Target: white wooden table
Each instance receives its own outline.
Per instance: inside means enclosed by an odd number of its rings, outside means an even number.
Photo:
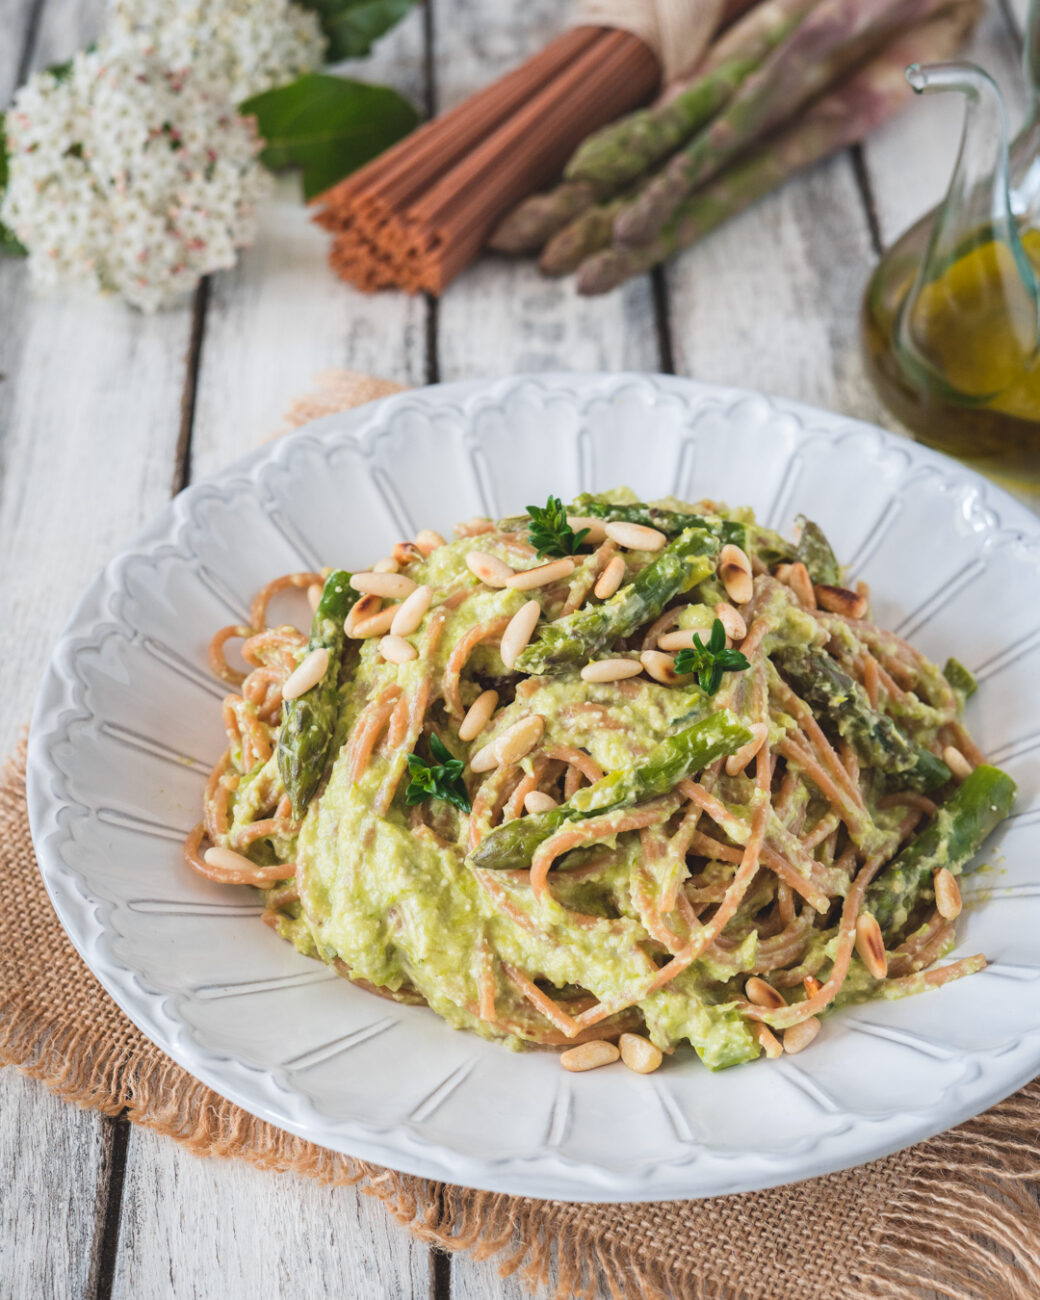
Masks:
[[[310,224],[289,179],[265,211],[259,239],[234,272],[218,276],[184,307],[148,319],[110,302],[33,297],[21,262],[0,260],[0,660],[6,667],[0,702],[0,748],[8,752],[28,716],[39,673],[79,591],[121,544],[178,490],[247,451],[278,426],[284,408],[324,367],[345,366],[411,384],[543,369],[665,369],[713,381],[746,384],[890,424],[862,374],[856,325],[860,294],[879,249],[941,195],[954,157],[960,115],[954,100],[938,97],[916,103],[899,122],[769,199],[663,270],[603,299],[581,300],[567,284],[541,279],[531,266],[486,259],[463,276],[439,302],[394,295],[367,298],[340,284],[325,267],[325,237]],[[202,1161],[147,1131],[63,1104],[9,1068],[0,1075],[0,1297],[98,1298],[335,1296],[342,1297],[518,1298],[527,1293],[515,1279],[500,1281],[495,1264],[442,1255],[413,1240],[371,1198],[226,1161]],[[393,83],[434,112],[449,106],[532,51],[560,26],[565,6],[550,0],[432,0],[385,40],[360,75]],[[0,0],[0,107],[30,70],[66,57],[95,33],[100,0]],[[1016,59],[1022,3],[990,1],[972,53],[1007,85],[1016,117],[1025,105]]]

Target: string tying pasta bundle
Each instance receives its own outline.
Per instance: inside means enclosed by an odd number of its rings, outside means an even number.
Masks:
[[[593,131],[649,100],[662,81],[694,64],[716,30],[744,10],[750,0],[587,0],[578,22],[518,68],[430,122],[318,198],[317,222],[333,234],[329,263],[340,276],[366,291],[392,287],[438,294],[474,258],[501,217],[520,201],[554,180],[577,145]]]

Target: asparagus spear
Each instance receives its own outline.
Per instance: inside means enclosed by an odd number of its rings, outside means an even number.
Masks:
[[[622,196],[603,203],[593,205],[571,220],[548,239],[539,259],[539,267],[545,275],[560,276],[577,270],[583,261],[594,253],[609,246],[612,238],[614,220],[628,199]]]
[[[671,537],[691,527],[704,529],[718,538],[722,544],[732,543],[743,547],[746,543],[747,530],[744,524],[729,520],[713,520],[691,513],[671,510],[641,502],[622,504],[613,503],[587,492],[578,496],[568,511],[568,515],[589,516],[609,521],[631,522],[655,528]]]
[[[498,869],[528,867],[539,845],[567,823],[643,802],[670,792],[680,780],[697,772],[716,759],[734,753],[752,737],[735,715],[722,709],[655,745],[639,766],[612,772],[597,782],[578,791],[570,800],[547,812],[528,815],[506,822],[489,833],[468,859],[473,866]]]
[[[898,31],[934,16],[949,0],[822,0],[745,82],[726,108],[647,185],[635,202],[617,217],[614,240],[625,247],[649,244],[660,234],[684,199],[751,144],[787,120],[871,52],[878,49]]]
[[[992,766],[979,765],[941,808],[929,826],[911,841],[893,861],[868,887],[865,904],[878,921],[886,938],[896,935],[905,925],[915,904],[921,896],[930,897],[930,882],[934,870],[944,866],[957,876],[979,850],[990,832],[1009,815],[1016,793],[1016,784],[1006,773]]]
[[[644,623],[656,617],[675,596],[690,589],[714,572],[719,541],[704,529],[693,527],[685,530],[653,559],[634,579],[601,605],[583,608],[543,626],[537,636],[518,657],[515,667],[522,672],[537,675],[583,665],[592,656],[607,646],[630,635]]]
[[[584,212],[594,207],[600,199],[610,197],[612,191],[583,181],[565,181],[546,193],[536,194],[524,200],[504,217],[488,239],[488,248],[507,254],[521,254],[539,251],[550,237]]]
[[[308,651],[325,648],[329,655],[328,668],[322,680],[300,697],[284,702],[282,722],[278,738],[277,757],[279,771],[295,817],[301,817],[320,783],[324,770],[336,723],[336,699],[345,640],[344,620],[360,594],[350,587],[350,573],[337,569],[328,576],[313,619]]]
[[[796,521],[801,530],[799,541],[796,550],[796,558],[804,563],[814,583],[835,586],[840,586],[842,581],[842,571],[827,538],[822,529],[814,522],[809,520],[803,515],[798,515]]]
[[[903,107],[909,96],[903,70],[910,61],[932,62],[952,55],[977,15],[977,5],[971,2],[955,5],[939,17],[905,34],[843,85],[816,101],[797,121],[765,145],[758,147],[680,206],[654,242],[637,248],[609,248],[586,260],[579,269],[576,283],[581,294],[604,294],[697,241],[802,170],[855,143]]]
[[[849,741],[862,761],[883,772],[898,788],[925,791],[936,788],[950,779],[950,770],[942,760],[909,738],[890,717],[873,709],[863,688],[841,669],[825,651],[811,647],[779,650],[774,659],[777,669],[821,719],[826,719],[838,734]]]

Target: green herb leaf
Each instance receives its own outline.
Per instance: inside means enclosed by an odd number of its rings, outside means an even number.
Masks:
[[[716,618],[713,623],[707,646],[703,644],[698,633],[693,635],[694,647],[680,650],[675,658],[675,670],[680,675],[695,673],[700,687],[707,695],[714,695],[720,689],[724,673],[745,670],[750,666],[747,658],[739,651],[725,646],[726,634],[721,620]]]
[[[415,109],[393,89],[327,75],[312,73],[245,101],[239,108],[243,114],[256,116],[259,132],[267,144],[259,158],[271,171],[296,166],[302,167],[304,196],[308,201],[386,149],[413,129],[419,120]]]
[[[7,227],[0,223],[0,253],[19,256],[25,256],[27,251]],[[0,113],[0,197],[2,197],[8,178],[8,158],[5,127],[4,126],[4,114]]]
[[[527,510],[530,520],[528,527],[529,538],[539,557],[554,556],[563,557],[575,555],[590,530],[586,528],[575,532],[567,522],[566,512],[559,497],[549,495],[545,507],[528,506]]]
[[[408,755],[406,761],[411,780],[406,791],[406,805],[413,806],[432,798],[437,798],[448,802],[466,813],[471,812],[471,804],[462,777],[464,766],[462,760],[456,759],[435,733],[430,733],[430,751],[436,762],[430,763],[414,753]]]
[[[303,7],[316,13],[327,40],[326,61],[332,63],[345,59],[368,55],[375,40],[400,21],[411,9],[415,0],[297,0]]]

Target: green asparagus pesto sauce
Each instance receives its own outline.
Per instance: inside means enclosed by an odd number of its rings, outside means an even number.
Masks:
[[[260,842],[250,850],[255,860],[295,860],[299,902],[285,908],[278,931],[301,951],[328,963],[342,963],[354,977],[391,990],[413,987],[450,1024],[521,1048],[524,1038],[511,1030],[532,1014],[504,975],[503,962],[538,976],[548,990],[579,990],[608,1001],[646,978],[645,933],[630,895],[632,870],[642,860],[638,835],[618,837],[619,854],[593,874],[554,870],[554,896],[541,901],[510,871],[494,872],[490,893],[466,855],[465,818],[444,802],[434,805],[437,835],[414,828],[403,796],[407,776],[385,816],[377,814],[373,804],[395,760],[376,752],[355,784],[345,741],[365,706],[392,683],[411,693],[431,666],[423,657],[430,615],[408,640],[421,652],[416,660],[393,666],[379,656],[377,640],[348,641],[325,784],[307,806],[297,842]],[[518,699],[499,708],[492,727],[473,743],[470,753],[531,712],[546,718],[543,746],[573,746],[587,751],[606,774],[639,766],[653,747],[724,707],[743,720],[747,689],[741,674],[732,674],[711,700],[691,681],[666,688],[643,676],[606,684],[587,683],[571,665],[523,680]],[[751,921],[762,901],[752,891],[724,934],[733,941],[692,966],[639,1004],[652,1040],[666,1050],[688,1041],[712,1069],[757,1057],[760,1044],[734,1003],[755,963],[759,939]],[[470,628],[511,615],[540,593],[482,586],[465,566],[466,553],[479,546],[520,569],[538,562],[515,553],[497,535],[449,542],[409,568],[409,576],[436,589],[432,612],[463,590],[468,597],[449,611],[432,663],[434,698],[450,654]],[[803,651],[821,646],[821,625],[802,611],[779,584],[760,613],[769,618],[768,650]],[[231,801],[234,827],[254,820],[280,778],[274,757],[242,780]],[[724,591],[707,565],[676,625],[708,631]],[[469,659],[461,694],[466,708],[484,687],[470,678],[508,678],[496,646],[481,643]],[[732,512],[761,554],[791,556],[790,545],[755,525],[749,511]],[[501,959],[493,963],[497,1023],[491,1026],[476,1013],[487,950]],[[835,931],[815,932],[803,961],[806,970],[827,970]],[[873,983],[856,960],[842,1000],[867,994]],[[438,705],[438,733],[459,758],[467,751]],[[871,812],[879,838],[889,833],[903,810]],[[921,703],[914,738],[926,741],[931,705]],[[773,713],[771,740],[776,745],[793,721]],[[627,552],[631,574],[654,561],[654,555]],[[568,867],[592,861],[593,848],[572,852]],[[581,585],[591,558],[581,555],[571,581]],[[733,817],[747,819],[748,801],[732,799]],[[586,913],[587,923],[576,925],[567,908]],[[689,510],[677,502],[664,502],[665,509]]]

